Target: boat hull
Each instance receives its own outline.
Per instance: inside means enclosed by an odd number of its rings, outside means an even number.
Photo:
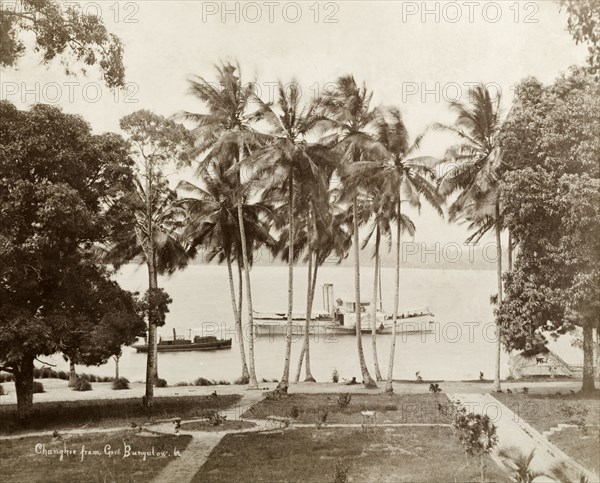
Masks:
[[[355,327],[347,327],[330,322],[313,322],[310,326],[308,334],[356,335],[356,331]],[[255,332],[259,335],[287,335],[287,323],[284,321],[255,321]],[[397,323],[396,334],[411,334],[430,333],[434,332],[434,321],[416,323],[410,322]],[[292,321],[292,336],[298,336],[303,335],[305,331],[305,325]],[[383,326],[379,326],[376,331],[379,334],[391,334],[393,331],[392,323],[388,323]],[[361,326],[361,333],[366,334],[372,333],[372,329],[370,325]]]
[[[220,340],[215,342],[203,343],[174,344],[166,345],[157,344],[157,348],[158,352],[172,352],[195,351],[202,351],[215,350],[230,349],[232,345],[232,339],[225,340]],[[145,344],[141,345],[136,345],[132,346],[137,350],[138,353],[144,353],[148,352],[148,345]]]

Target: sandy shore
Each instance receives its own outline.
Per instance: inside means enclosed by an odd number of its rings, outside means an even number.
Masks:
[[[34,395],[34,403],[40,402],[63,401],[76,401],[143,397],[146,386],[142,383],[131,383],[129,390],[114,391],[111,387],[111,383],[92,383],[92,391],[82,392],[73,391],[68,386],[67,381],[56,379],[40,379],[46,392]],[[154,393],[155,397],[176,397],[209,395],[216,391],[218,395],[237,394],[242,394],[248,390],[247,386],[233,385],[219,385],[215,386],[191,386],[155,388]],[[380,383],[378,389],[365,389],[361,384],[351,385],[328,383],[302,383],[290,385],[289,393],[306,393],[310,394],[347,392],[352,393],[376,393],[383,392],[386,383]],[[578,391],[581,386],[581,381],[503,382],[503,390],[510,389],[514,392],[520,392],[524,386],[537,393],[548,393]],[[467,393],[484,394],[492,391],[491,383],[447,381],[438,383],[443,391],[449,393]],[[394,391],[398,394],[428,393],[429,384],[401,383],[394,383]],[[0,397],[0,406],[12,404],[16,404],[16,394],[13,382],[3,383],[4,390],[9,394]],[[259,388],[264,391],[271,390],[276,387],[277,383],[260,383]]]

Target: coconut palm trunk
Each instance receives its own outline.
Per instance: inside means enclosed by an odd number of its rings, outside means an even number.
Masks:
[[[358,206],[357,197],[353,196],[353,237],[355,265],[355,316],[356,320],[355,325],[355,329],[357,341],[357,347],[360,367],[364,385],[368,388],[372,388],[377,387],[368,370],[365,359],[362,342],[361,317],[360,284],[360,252],[358,226]]]
[[[307,313],[304,334],[304,341],[299,358],[296,375],[295,376],[295,382],[299,382],[303,362],[306,360],[305,378],[305,382],[315,382],[314,376],[312,375],[310,363],[310,345],[309,341],[310,337],[310,326],[312,319],[312,308],[314,303],[314,299],[316,287],[318,265],[315,255],[314,264],[313,266],[313,261],[312,254],[309,254],[308,282],[307,297]]]
[[[305,330],[305,342],[304,346],[305,352],[305,382],[315,382],[315,378],[313,376],[311,371],[310,356],[309,330],[312,317],[312,309],[314,302],[316,286],[318,266],[316,256],[312,268],[312,279],[310,285],[310,293],[307,302],[307,314]]]
[[[285,354],[283,374],[280,382],[277,387],[277,389],[286,393],[289,385],[289,379],[291,354],[293,319],[293,277],[294,255],[294,187],[293,171],[290,171],[288,182],[288,230],[289,235],[288,258],[288,305]]]
[[[233,270],[232,269],[231,254],[227,252],[226,257],[231,301],[234,314],[235,327],[240,351],[241,369],[241,383],[245,384],[249,381],[249,376],[245,352],[241,319],[241,312],[238,307],[236,300],[234,280]]]
[[[376,381],[382,381],[383,379],[381,374],[378,360],[376,339],[377,335],[377,307],[379,288],[379,257],[380,239],[381,235],[379,225],[376,228],[375,252],[374,269],[373,294],[371,308],[371,327],[372,331],[371,336],[371,340],[375,372]]]
[[[392,394],[393,392],[393,373],[395,357],[395,351],[399,305],[400,275],[400,260],[401,232],[402,228],[401,223],[401,203],[399,200],[398,205],[397,236],[396,237],[395,281],[393,313],[393,320],[390,353],[388,367],[388,372],[385,392]]]
[[[256,376],[254,351],[255,351],[253,308],[250,275],[250,269],[246,241],[243,210],[243,200],[240,192],[240,199],[237,206],[237,210],[242,256],[246,287],[247,308],[248,312],[249,338],[249,387],[253,389],[258,388],[258,384]],[[238,163],[242,162],[244,156],[243,141],[239,142]]]
[[[498,198],[495,205],[495,226],[496,242],[497,272],[498,294],[498,298],[497,303],[499,308],[502,302],[502,258],[501,235],[500,212],[500,206]],[[493,389],[494,392],[501,392],[500,374],[501,356],[501,334],[499,325],[496,326],[496,354],[495,371]]]

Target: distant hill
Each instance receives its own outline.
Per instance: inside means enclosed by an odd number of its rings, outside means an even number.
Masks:
[[[496,248],[494,242],[476,246],[470,245],[463,245],[454,242],[443,244],[439,243],[431,244],[407,242],[402,245],[402,260],[401,264],[402,268],[480,270],[496,270]],[[264,248],[255,253],[254,262],[256,266],[283,266],[286,264],[280,259],[274,259],[270,252]],[[395,262],[393,250],[389,253],[385,245],[380,259],[383,267],[395,267]],[[372,266],[373,247],[368,247],[360,252],[360,257],[361,266]],[[351,253],[339,264],[337,258],[332,258],[326,262],[327,265],[349,267],[353,266]],[[203,264],[207,262],[201,253],[191,264]],[[503,258],[503,266],[506,267],[507,261],[507,255],[504,249]]]

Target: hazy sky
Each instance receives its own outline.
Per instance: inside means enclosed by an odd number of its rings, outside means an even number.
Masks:
[[[41,66],[36,56],[28,54],[15,69],[1,71],[1,96],[23,107],[38,101],[61,105],[65,111],[83,115],[97,132],[116,131],[121,117],[142,107],[168,116],[182,110],[201,110],[201,104],[187,93],[187,80],[193,73],[212,79],[214,64],[222,60],[240,61],[245,80],[257,80],[265,99],[269,99],[274,82],[298,80],[308,101],[339,75],[350,73],[374,91],[374,104],[399,105],[410,133],[414,136],[433,122],[451,122],[453,118],[447,107],[448,102],[466,94],[469,84],[484,82],[502,91],[505,113],[510,106],[514,84],[526,76],[535,76],[544,82],[550,82],[571,65],[585,63],[586,47],[576,45],[566,31],[566,16],[555,1],[470,1],[446,2],[398,1],[284,2],[207,2],[193,1],[81,2],[83,10],[101,13],[107,25],[124,42],[127,89],[117,94],[102,86],[91,71],[87,76],[66,76],[60,64]],[[466,237],[466,227],[448,224],[427,208],[419,215],[414,213],[418,241],[431,242],[463,241]],[[424,144],[423,151],[432,155],[442,155],[450,139],[433,133]]]

